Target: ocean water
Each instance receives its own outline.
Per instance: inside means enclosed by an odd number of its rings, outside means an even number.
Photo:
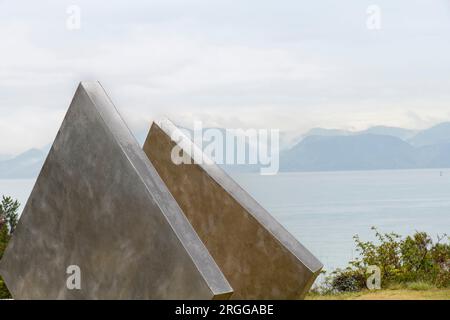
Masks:
[[[301,242],[321,260],[327,270],[346,266],[347,262],[356,256],[353,235],[357,234],[364,240],[374,240],[371,226],[375,226],[384,232],[396,232],[404,235],[411,234],[416,230],[425,231],[433,235],[445,233],[450,234],[450,169],[434,170],[363,171],[347,172],[282,173],[274,176],[263,176],[256,174],[236,174],[232,175],[243,187]],[[0,195],[4,194],[15,197],[24,205],[36,180],[0,180]]]
[[[374,226],[383,232],[395,232],[405,236],[416,231],[425,231],[434,236],[445,233],[450,234],[450,169],[434,170],[410,170],[288,173],[284,173],[273,176],[264,176],[253,174],[234,174],[233,177],[262,205],[303,244],[319,258],[324,265],[324,270],[332,270],[339,267],[345,267],[349,261],[357,256],[353,236],[357,234],[364,240],[375,240],[374,233],[370,228]]]

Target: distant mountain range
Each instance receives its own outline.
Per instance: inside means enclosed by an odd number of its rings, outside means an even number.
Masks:
[[[423,168],[433,168],[450,167],[450,123],[442,123],[431,128],[419,132],[400,128],[378,126],[359,132],[351,132],[339,130],[314,129],[309,131],[300,142],[288,150],[283,151],[280,157],[280,171],[310,171],[355,170],[400,169]]]
[[[334,129],[315,128],[302,135],[290,140],[290,144],[281,142],[280,171],[284,172],[303,171],[373,170],[386,169],[438,168],[450,167],[450,122],[439,124],[426,130],[418,131],[400,128],[380,126],[372,127],[366,130],[358,132]],[[50,147],[46,146],[42,149],[31,149],[15,157],[4,155],[0,157],[0,179],[32,178],[37,177]],[[226,170],[232,172],[255,172],[259,170],[259,166],[251,165],[221,165]],[[280,136],[281,140],[288,134],[281,132]],[[143,144],[144,136],[139,138],[139,142]]]
[[[398,138],[404,140],[410,139],[416,135],[419,131],[412,130],[395,127],[379,126],[375,126],[367,129],[363,131],[351,131],[336,129],[332,129],[314,128],[308,131],[303,137],[312,136],[352,136],[356,135],[369,134],[384,135],[393,136]]]
[[[48,151],[39,149],[31,149],[27,151],[18,155],[18,156],[8,159],[0,161],[0,179],[11,179],[32,178],[36,177],[39,173],[45,159],[46,155]]]
[[[450,143],[450,122],[445,122],[447,123],[442,123],[435,126],[427,130],[422,131],[418,133],[407,141],[414,146],[425,146],[442,144],[446,144]]]

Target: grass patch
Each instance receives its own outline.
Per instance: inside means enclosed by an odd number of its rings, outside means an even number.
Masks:
[[[306,300],[450,300],[450,288],[440,289],[433,288],[429,289],[423,290],[399,289],[394,289],[372,290],[374,291],[365,290],[358,292],[347,293],[327,294],[322,295],[322,294],[313,293],[306,295]]]
[[[410,282],[406,284],[406,288],[410,290],[422,291],[427,290],[435,289],[436,288],[432,285],[426,282],[421,281],[418,281],[414,282]]]

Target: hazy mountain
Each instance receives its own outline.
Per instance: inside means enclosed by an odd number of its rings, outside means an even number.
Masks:
[[[343,136],[356,135],[367,134],[386,135],[396,137],[405,140],[413,137],[417,132],[413,130],[395,127],[381,126],[374,126],[362,131],[352,131],[337,129],[314,128],[305,133],[303,137],[312,136]]]
[[[367,134],[386,135],[396,137],[400,139],[405,140],[412,138],[417,132],[418,131],[413,130],[395,127],[381,126],[375,126],[367,129],[357,133],[360,134]]]
[[[320,171],[343,170],[359,170],[412,168],[416,167],[414,155],[414,149],[412,146],[398,138],[384,135],[362,134],[363,135],[339,136],[311,136],[307,137],[294,147],[281,155],[281,171]]]
[[[427,168],[450,167],[450,123],[443,123],[423,131],[417,132],[413,130],[394,127],[376,126],[357,132],[335,129],[314,128],[305,134],[303,139],[289,150],[280,154],[281,171],[313,171],[391,169]]]
[[[437,144],[426,146],[416,148],[416,160],[419,166],[423,168],[450,168],[450,143],[443,143],[441,144]]]
[[[408,141],[413,145],[416,146],[421,146],[450,143],[450,122],[445,122],[432,127],[432,128],[422,131],[418,133]]]
[[[307,132],[303,135],[304,137],[313,136],[343,136],[350,135],[353,133],[350,131],[338,129],[315,128],[312,128]]]
[[[280,171],[311,171],[394,169],[450,167],[450,123],[443,123],[417,133],[412,130],[381,126],[373,127],[361,132],[353,132],[345,130],[314,128],[301,138],[296,138],[293,133],[280,132]],[[35,178],[38,174],[48,152],[50,144],[41,149],[32,149],[15,157],[8,156],[0,157],[0,179],[13,178]],[[251,165],[221,165],[228,172],[258,172],[260,168],[259,164]],[[138,137],[139,142],[143,143],[147,133],[142,132]],[[192,131],[182,128],[183,131],[189,135]],[[218,128],[221,134],[225,135],[225,129]],[[248,158],[248,144],[246,144],[246,158]],[[204,142],[204,148],[210,142]],[[225,158],[226,151],[224,147],[223,152]],[[236,155],[237,150],[235,145],[234,151]]]
[[[37,149],[31,149],[13,158],[1,161],[0,162],[0,178],[3,179],[30,178],[35,178],[39,173],[45,159],[47,153],[41,150]]]
[[[13,158],[13,156],[6,154],[0,154],[0,161],[7,160]]]

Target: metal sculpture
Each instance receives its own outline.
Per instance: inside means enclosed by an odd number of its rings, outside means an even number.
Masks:
[[[18,226],[0,263],[0,272],[14,299],[210,299],[227,298],[232,294],[232,289],[206,248],[128,129],[119,114],[98,82],[80,84],[20,219]]]

